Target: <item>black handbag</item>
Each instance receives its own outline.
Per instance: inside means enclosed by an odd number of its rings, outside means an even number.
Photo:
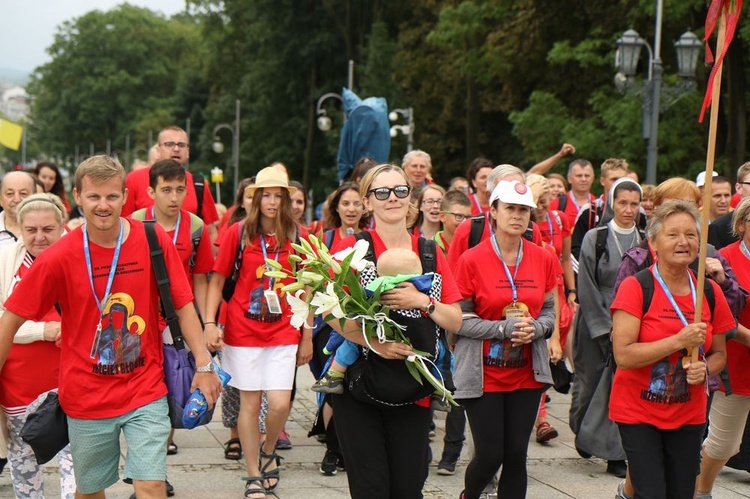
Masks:
[[[32,449],[39,465],[45,464],[57,455],[69,442],[67,417],[60,406],[57,391],[49,391],[44,400],[35,411],[30,413],[20,433],[21,437]]]
[[[553,387],[558,393],[565,394],[569,393],[574,375],[568,371],[567,367],[564,360],[561,360],[556,363],[550,362],[550,369],[553,381]]]

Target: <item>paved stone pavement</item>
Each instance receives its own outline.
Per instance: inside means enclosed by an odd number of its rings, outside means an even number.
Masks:
[[[547,405],[551,423],[560,431],[560,436],[548,444],[541,445],[532,440],[529,447],[528,471],[529,475],[528,499],[551,499],[574,498],[588,499],[613,498],[619,479],[605,473],[606,463],[598,459],[581,459],[574,450],[572,434],[567,425],[567,412],[571,398],[550,391],[552,402]],[[179,447],[179,454],[168,457],[168,477],[175,487],[177,498],[239,499],[243,497],[244,461],[237,462],[224,460],[222,444],[228,439],[229,432],[221,424],[219,411],[208,426],[189,431],[179,430],[174,438]],[[317,469],[325,451],[323,446],[314,439],[306,437],[315,413],[314,394],[308,388],[314,380],[307,369],[300,369],[298,376],[299,390],[287,428],[294,444],[294,449],[279,452],[284,458],[281,484],[276,493],[279,498],[290,499],[349,498],[345,472],[332,477],[322,476]],[[444,415],[437,417],[438,434],[431,445],[435,458],[424,491],[425,498],[436,499],[457,498],[462,488],[463,475],[470,450],[466,445],[455,476],[437,476],[436,465],[442,451]],[[750,498],[750,473],[727,469],[720,474],[714,494],[715,499]],[[44,474],[48,499],[59,495],[54,462],[48,464]],[[121,482],[107,489],[107,497],[115,499],[127,499],[133,490]],[[0,476],[0,498],[12,498],[13,493],[7,469]]]

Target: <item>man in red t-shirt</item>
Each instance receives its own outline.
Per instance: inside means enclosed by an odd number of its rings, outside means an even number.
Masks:
[[[5,304],[6,311],[0,319],[0,369],[7,358],[15,333],[26,320],[39,321],[56,302],[61,308],[61,361],[59,391],[60,404],[68,417],[68,427],[75,470],[78,497],[104,498],[104,490],[118,480],[121,430],[128,445],[126,468],[133,479],[137,495],[145,497],[165,497],[166,457],[164,449],[170,427],[164,379],[162,341],[159,326],[159,296],[144,228],[142,222],[119,218],[125,198],[124,169],[116,160],[102,155],[89,157],[76,171],[74,196],[86,219],[86,224],[70,233],[41,254]],[[195,357],[197,369],[192,385],[202,391],[210,406],[215,402],[222,386],[203,341],[200,323],[192,302],[193,297],[176,250],[163,229],[156,227],[170,279],[170,289],[184,337]]]
[[[182,208],[201,217],[210,231],[211,241],[215,241],[217,233],[216,223],[220,219],[209,187],[203,184],[203,193],[200,208],[197,198],[195,181],[191,172],[187,171],[186,175],[187,191],[185,200]],[[128,216],[138,209],[149,208],[153,205],[153,199],[148,195],[149,177],[149,169],[142,169],[128,173],[126,178],[127,198],[122,210],[122,216]],[[169,127],[164,129],[159,133],[157,146],[160,160],[173,159],[183,166],[187,165],[189,158],[189,141],[186,132],[178,127]],[[202,182],[202,177],[197,179]]]

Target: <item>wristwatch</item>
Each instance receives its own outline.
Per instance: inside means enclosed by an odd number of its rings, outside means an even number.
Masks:
[[[210,373],[215,372],[215,366],[213,361],[210,361],[207,365],[200,367],[196,367],[195,371],[197,372],[195,373]]]
[[[574,293],[577,294],[577,289],[573,288],[566,290],[566,295],[569,295]]]
[[[436,304],[435,306],[436,300],[431,297],[429,298],[430,302],[427,306],[424,311],[425,316],[430,316],[435,310]]]

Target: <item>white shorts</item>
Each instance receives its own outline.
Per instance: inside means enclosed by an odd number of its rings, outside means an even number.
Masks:
[[[226,345],[222,354],[222,366],[232,377],[228,385],[246,391],[291,390],[293,385],[296,362],[297,345],[286,345],[267,347],[239,347]]]

